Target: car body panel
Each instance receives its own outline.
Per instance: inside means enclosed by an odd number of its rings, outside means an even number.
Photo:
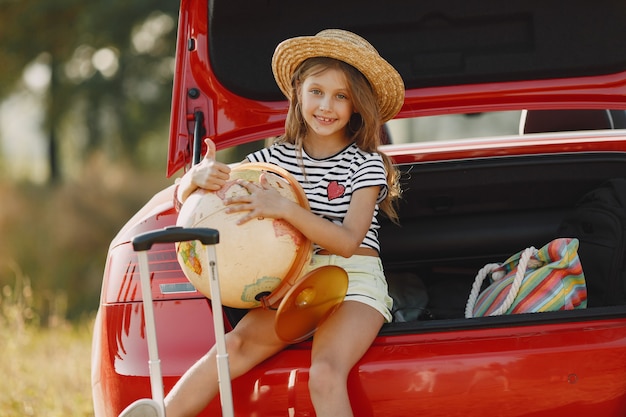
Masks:
[[[582,415],[613,415],[626,406],[626,381],[623,376],[626,365],[626,327],[623,319],[587,320],[584,324],[561,322],[500,328],[495,322],[485,328],[451,331],[425,331],[414,334],[380,336],[354,369],[349,379],[349,390],[355,416],[412,416],[416,413],[427,416],[479,416],[490,415],[527,416]],[[310,341],[289,348],[268,360],[233,382],[236,415],[314,415],[307,388],[310,357]],[[120,324],[118,328],[107,327],[102,350],[96,350],[108,360],[100,360],[101,387],[124,387],[104,394],[114,404],[127,404],[138,398],[149,396],[149,374],[142,305],[138,302],[105,306],[100,321]],[[213,345],[209,302],[205,299],[155,302],[155,313],[160,354],[166,390],[170,389],[177,378]],[[218,398],[206,410],[207,416],[219,408]],[[500,410],[495,414],[486,414],[494,410]]]

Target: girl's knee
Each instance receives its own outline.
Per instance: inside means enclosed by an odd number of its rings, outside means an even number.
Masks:
[[[338,366],[334,366],[330,361],[319,361],[312,362],[309,373],[309,390],[315,394],[322,394],[325,392],[334,390],[339,386],[344,386],[347,380],[347,376],[344,372],[340,370]]]
[[[227,334],[225,338],[226,350],[228,353],[233,355],[236,354],[242,350],[245,342],[245,339],[236,332],[233,331]]]

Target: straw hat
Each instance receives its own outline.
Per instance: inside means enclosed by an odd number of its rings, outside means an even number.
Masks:
[[[376,49],[367,41],[361,37],[351,32],[338,29],[326,29],[313,36],[305,36],[290,38],[280,43],[275,50],[272,60],[272,69],[277,83],[282,92],[291,100],[291,79],[297,67],[308,58],[317,57],[328,57],[343,61],[351,65],[361,72],[367,79],[372,87],[378,103],[381,118],[383,123],[393,118],[399,111],[404,101],[404,83],[398,72],[385,60],[381,57]]]

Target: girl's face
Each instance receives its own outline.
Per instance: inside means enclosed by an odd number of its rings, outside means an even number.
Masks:
[[[345,140],[345,129],[354,110],[346,78],[343,72],[337,69],[330,68],[320,73],[308,76],[302,84],[300,98],[302,115],[309,128],[309,135],[313,134],[319,137]]]

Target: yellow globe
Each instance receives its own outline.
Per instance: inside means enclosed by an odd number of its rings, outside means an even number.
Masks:
[[[290,174],[275,165],[259,163],[242,164],[231,171],[230,179],[217,193],[199,189],[190,195],[183,205],[178,216],[177,225],[184,227],[204,227],[218,229],[221,241],[216,245],[217,263],[222,303],[227,306],[237,308],[254,308],[262,306],[261,299],[276,290],[282,284],[291,284],[300,277],[301,270],[311,255],[311,242],[295,228],[283,220],[269,219],[256,219],[241,225],[236,224],[242,213],[226,213],[223,199],[248,194],[247,189],[236,183],[238,179],[259,183],[260,174],[265,173],[269,183],[283,196],[308,209],[308,201],[300,186]],[[207,262],[206,247],[198,241],[177,243],[177,256],[181,267],[186,276],[199,292],[210,298],[209,269]]]

